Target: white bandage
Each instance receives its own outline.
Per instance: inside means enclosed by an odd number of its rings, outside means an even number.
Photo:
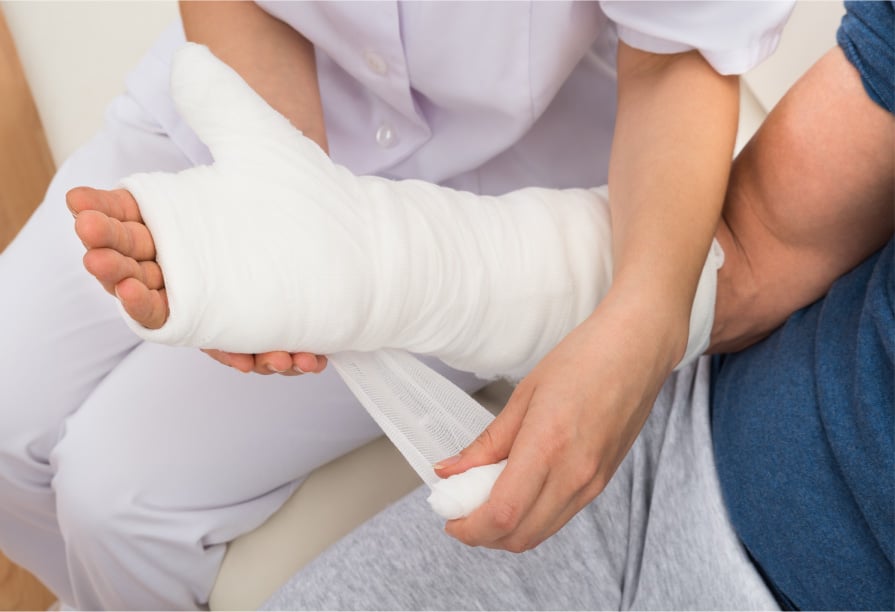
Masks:
[[[447,520],[455,519],[467,516],[487,500],[494,483],[503,471],[506,465],[506,459],[498,463],[471,468],[463,473],[449,477],[434,484],[428,501],[435,512]]]
[[[450,365],[486,377],[522,377],[558,342],[593,311],[611,283],[611,234],[607,189],[524,189],[498,197],[480,196],[414,180],[394,181],[368,176],[358,177],[330,160],[324,152],[263,101],[235,72],[215,58],[205,47],[189,44],[177,54],[172,71],[172,94],[181,113],[211,151],[216,163],[175,174],[153,173],[132,175],[121,182],[137,199],[145,222],[153,235],[167,290],[171,316],[161,329],[149,330],[126,317],[135,332],[149,341],[246,353],[286,350],[324,354],[392,348],[437,356]],[[713,249],[702,275],[693,313],[686,361],[696,357],[706,348],[712,323],[718,255]]]

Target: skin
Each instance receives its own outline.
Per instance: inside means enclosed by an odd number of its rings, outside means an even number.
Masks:
[[[731,352],[752,344],[782,324],[791,313],[823,296],[834,281],[883,246],[892,235],[895,218],[895,118],[867,96],[858,73],[837,45],[827,52],[785,95],[735,161],[718,235],[726,253],[726,264],[719,272],[719,288],[711,352]]]
[[[553,534],[604,488],[641,429],[664,378],[683,353],[689,305],[713,229],[728,257],[720,273],[713,347],[718,350],[744,346],[769,333],[791,312],[821,296],[835,279],[877,249],[892,235],[893,117],[867,99],[856,73],[835,48],[792,89],[734,164],[726,197],[727,169],[715,161],[709,173],[690,147],[705,146],[719,160],[733,141],[728,132],[707,136],[694,116],[683,123],[696,140],[673,142],[685,135],[672,130],[661,137],[687,155],[665,155],[703,176],[701,181],[676,181],[675,166],[661,167],[657,174],[674,185],[676,214],[654,211],[655,192],[663,182],[635,186],[637,153],[619,142],[633,137],[625,115],[620,112],[621,132],[614,145],[613,160],[625,161],[612,177],[623,176],[612,191],[636,210],[630,214],[612,209],[619,233],[614,236],[617,281],[595,313],[563,340],[517,387],[506,408],[478,440],[458,456],[440,463],[439,475],[446,476],[508,457],[509,461],[488,502],[469,517],[447,523],[446,532],[466,543],[516,551],[528,550]],[[109,291],[116,293],[130,315],[148,327],[160,327],[167,315],[163,277],[154,260],[154,245],[132,197],[125,191],[102,192],[81,187],[69,193],[68,204],[76,219],[75,228],[87,250],[83,264]],[[732,90],[727,79],[714,80],[681,55],[670,64],[634,56],[632,94],[656,78],[674,91],[682,74],[667,80],[665,70],[681,70],[724,100]],[[628,116],[650,127],[650,109],[640,109]],[[646,156],[645,163],[655,173],[657,160]],[[647,240],[657,240],[658,247],[640,249]],[[724,204],[720,224],[713,218]]]

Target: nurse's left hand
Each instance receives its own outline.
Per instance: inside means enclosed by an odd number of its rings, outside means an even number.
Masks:
[[[556,532],[604,489],[637,437],[668,374],[683,355],[687,332],[686,323],[666,320],[650,303],[646,309],[608,296],[597,310],[549,353],[517,387],[503,411],[473,444],[456,456],[438,463],[437,475],[445,477],[507,458],[507,466],[493,487],[489,500],[466,518],[447,522],[446,532],[466,544],[521,552],[535,547]]]

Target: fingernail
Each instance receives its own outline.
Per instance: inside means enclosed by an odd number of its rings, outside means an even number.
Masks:
[[[458,454],[451,457],[442,460],[437,463],[433,466],[434,469],[439,470],[450,466],[455,464],[460,461],[461,455]]]
[[[294,365],[292,369],[296,372],[300,374],[302,374],[306,373],[305,371],[298,366],[296,365]]]
[[[271,364],[267,364],[267,368],[270,372],[275,373],[282,373],[284,370],[276,368],[275,366]]]

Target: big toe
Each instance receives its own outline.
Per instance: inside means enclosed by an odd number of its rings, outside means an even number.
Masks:
[[[95,189],[88,187],[77,187],[68,191],[66,195],[66,203],[70,211],[77,217],[82,212],[90,210],[100,212],[112,218],[124,221],[143,222],[137,202],[126,189],[105,190]]]

